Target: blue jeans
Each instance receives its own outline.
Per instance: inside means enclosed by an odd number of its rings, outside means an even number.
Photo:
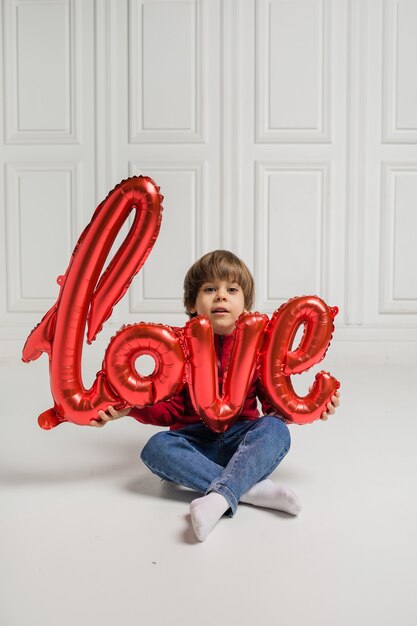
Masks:
[[[271,474],[287,453],[290,447],[290,436],[288,426],[277,416],[265,416],[255,420],[237,421],[227,432],[219,434],[212,431],[202,423],[193,424],[177,430],[159,432],[152,436],[141,452],[141,457],[146,466],[160,478],[183,485],[203,494],[214,492],[221,494],[227,501],[233,515],[236,511],[239,500],[251,487]]]

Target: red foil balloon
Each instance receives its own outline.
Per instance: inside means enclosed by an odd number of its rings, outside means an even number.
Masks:
[[[221,433],[226,431],[237,419],[242,407],[255,371],[258,353],[262,342],[263,332],[268,320],[267,316],[256,313],[243,313],[236,322],[236,331],[228,368],[225,374],[223,382],[222,396],[219,398],[218,385],[217,360],[214,348],[213,333],[210,321],[205,317],[194,318],[187,323],[184,332],[189,353],[188,378],[190,394],[195,409],[207,426],[216,432]]]
[[[112,386],[123,399],[130,405],[143,406],[150,405],[168,398],[179,391],[183,385],[186,360],[180,337],[170,327],[149,323],[139,323],[122,328],[111,341],[106,351],[104,362],[107,376]],[[154,358],[156,365],[154,372],[148,376],[139,375],[135,367],[135,361],[142,355],[149,355]]]
[[[90,344],[111,314],[113,307],[124,295],[134,276],[143,265],[154,244],[159,232],[162,214],[162,197],[156,184],[149,178],[140,176],[131,178],[119,184],[97,208],[90,223],[82,233],[75,248],[66,273],[57,280],[61,287],[57,302],[44,317],[28,338],[23,350],[23,360],[27,362],[36,359],[44,352],[49,353],[51,389],[56,406],[39,416],[39,424],[44,428],[51,428],[64,420],[84,425],[97,418],[97,410],[104,409],[110,404],[126,407],[126,402],[120,399],[115,391],[109,384],[103,371],[99,372],[93,386],[88,391],[83,385],[81,371],[82,347],[86,325],[88,320],[87,340]],[[99,280],[103,266],[119,231],[132,210],[136,212],[133,225],[118,251]]]
[[[36,359],[44,352],[49,354],[51,388],[55,406],[39,416],[40,427],[49,429],[66,420],[85,426],[110,404],[120,409],[128,405],[145,406],[166,399],[180,390],[185,381],[188,385],[193,404],[201,419],[215,432],[225,432],[234,422],[240,413],[258,362],[260,378],[276,410],[289,420],[301,424],[313,421],[321,415],[339,383],[327,373],[318,374],[310,394],[302,398],[295,393],[289,376],[304,371],[323,359],[333,333],[333,319],[337,312],[337,308],[330,308],[319,298],[310,296],[291,300],[276,311],[269,323],[267,316],[256,313],[244,313],[238,318],[229,366],[224,376],[222,392],[219,396],[216,358],[211,325],[207,318],[194,318],[182,329],[175,330],[161,325],[141,323],[122,328],[109,344],[101,370],[89,391],[83,386],[81,371],[82,347],[87,324],[87,340],[90,344],[111,314],[113,307],[125,294],[133,277],[143,265],[159,233],[162,211],[160,190],[150,178],[135,177],[121,182],[97,208],[91,221],[79,238],[65,275],[59,277],[60,292],[56,303],[29,336],[23,350],[23,360],[27,362]],[[127,236],[103,273],[104,263],[121,228],[132,209],[136,212],[133,224]],[[156,370],[149,376],[142,376],[136,371],[135,362],[141,354],[149,354],[156,360]],[[291,351],[296,332],[304,324],[304,333],[299,346]]]
[[[319,418],[326,409],[328,403],[340,385],[338,381],[325,371],[317,374],[310,393],[304,397],[298,396],[292,387],[290,375],[304,372],[323,359],[330,343],[334,327],[333,320],[338,311],[337,307],[330,308],[317,296],[305,296],[292,299],[283,305],[273,314],[265,333],[265,342],[262,349],[259,372],[265,390],[278,412],[291,422],[302,424],[309,423]],[[295,336],[301,325],[304,325],[304,332],[299,345],[295,350],[291,350]]]

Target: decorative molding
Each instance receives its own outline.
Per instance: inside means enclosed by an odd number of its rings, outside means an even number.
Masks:
[[[331,86],[330,82],[331,36],[331,13],[329,0],[316,0],[320,8],[320,19],[322,31],[318,38],[319,44],[320,69],[319,73],[321,85],[318,107],[320,119],[316,128],[272,128],[270,118],[270,47],[271,43],[270,32],[270,17],[272,0],[256,0],[256,89],[255,93],[256,143],[331,143]],[[298,15],[303,16],[303,8],[299,7]],[[280,0],[275,0],[274,4],[278,5]]]
[[[54,304],[56,297],[29,297],[24,295],[22,291],[23,280],[22,241],[22,229],[20,197],[20,177],[26,173],[54,173],[61,172],[66,174],[68,195],[66,209],[66,242],[69,261],[77,228],[77,218],[76,211],[79,164],[69,163],[25,163],[13,164],[9,163],[6,167],[6,237],[7,249],[6,253],[7,263],[6,271],[7,293],[7,300],[6,313],[39,312],[43,313]],[[66,268],[62,267],[62,274]],[[47,253],[43,250],[43,256]]]
[[[384,4],[383,25],[383,39],[382,48],[383,68],[382,72],[383,80],[382,121],[382,143],[398,143],[415,144],[417,140],[417,125],[407,128],[401,128],[397,125],[399,93],[399,80],[400,14],[407,8],[403,4],[408,4],[408,8],[414,10],[414,16],[417,27],[417,6],[413,3],[405,3],[401,0],[385,0]],[[415,81],[415,55],[407,55],[407,59],[410,64],[409,79],[408,85],[412,87]],[[415,47],[415,53],[417,53],[417,48],[415,32],[408,24],[408,28],[412,34]],[[409,24],[409,15],[407,20]]]
[[[220,182],[220,216],[221,220],[220,247],[226,249],[237,250],[237,230],[236,226],[239,222],[239,200],[237,196],[239,192],[238,175],[238,136],[239,118],[238,95],[238,56],[236,27],[238,20],[236,0],[223,0],[221,5],[220,22],[221,41],[220,86],[220,102],[222,103],[220,115],[220,136],[221,146],[219,170]]]
[[[143,172],[158,181],[158,172],[186,172],[190,174],[194,198],[193,202],[192,227],[194,233],[190,240],[192,262],[201,255],[205,247],[206,233],[208,232],[207,213],[204,209],[203,195],[204,179],[207,180],[203,164],[187,163],[177,164],[143,163],[139,164],[131,163],[129,167],[129,175],[134,175]],[[140,279],[135,287],[129,291],[129,311],[133,314],[156,314],[161,313],[168,314],[183,313],[182,293],[178,293],[179,297],[153,298],[146,297],[145,289],[146,277],[146,267],[141,270]]]
[[[391,313],[396,314],[417,314],[417,297],[411,296],[407,298],[395,297],[395,267],[397,223],[396,225],[397,202],[398,198],[397,191],[398,176],[404,175],[417,177],[417,162],[407,163],[382,163],[381,187],[381,244],[380,248],[379,299],[379,314]],[[410,245],[415,251],[415,235]],[[412,277],[415,267],[412,263],[410,269]]]
[[[105,198],[111,187],[111,169],[110,156],[112,152],[111,139],[111,117],[110,112],[111,90],[111,65],[110,61],[111,55],[110,10],[109,0],[94,0],[94,51],[95,57],[94,61],[95,75],[95,107],[94,111],[95,131],[95,199],[97,205]]]
[[[368,75],[367,38],[368,13],[367,3],[360,0],[350,0],[348,4],[347,98],[346,170],[345,259],[345,275],[344,322],[348,325],[361,325],[365,322],[364,307],[365,281],[364,271],[365,261],[365,242],[366,230],[365,225],[367,198],[367,112]]]
[[[258,208],[255,214],[255,245],[256,249],[255,264],[255,280],[257,287],[257,299],[258,305],[262,311],[272,311],[277,308],[291,296],[284,294],[282,298],[270,298],[268,292],[268,281],[267,260],[269,256],[268,236],[269,230],[268,208],[267,197],[269,181],[271,174],[282,172],[310,173],[315,172],[320,176],[321,182],[320,207],[319,205],[318,244],[319,258],[317,258],[317,268],[315,292],[326,300],[328,288],[328,269],[325,260],[330,258],[328,252],[329,246],[328,235],[329,208],[328,204],[330,179],[330,163],[311,162],[307,163],[263,163],[257,162],[255,166],[255,204]]]
[[[129,140],[130,144],[187,143],[205,143],[204,127],[205,123],[205,111],[208,103],[204,100],[207,64],[205,58],[208,53],[208,43],[205,31],[207,27],[207,21],[205,14],[205,2],[201,0],[164,0],[161,4],[175,4],[188,5],[191,10],[191,21],[190,26],[191,48],[195,51],[190,60],[192,64],[191,72],[193,83],[193,87],[191,91],[191,122],[189,128],[164,128],[146,129],[144,125],[144,52],[143,48],[144,40],[143,36],[138,36],[137,33],[143,33],[144,26],[143,21],[144,8],[148,5],[158,4],[160,0],[129,0],[129,119]],[[170,93],[165,91],[161,85],[161,96],[168,104],[170,97]],[[157,85],[159,77],[155,75],[154,81]],[[158,43],[163,48],[163,40]]]
[[[79,86],[80,52],[78,40],[81,39],[80,13],[79,0],[5,0],[4,11],[4,31],[5,35],[4,58],[6,88],[5,111],[5,143],[10,144],[71,144],[79,142],[78,135],[80,108]],[[66,52],[65,67],[61,69],[65,72],[66,123],[64,128],[51,129],[43,128],[21,128],[19,118],[21,107],[19,88],[19,44],[18,21],[18,10],[25,7],[33,8],[37,5],[61,5],[66,8],[65,23],[67,30]]]

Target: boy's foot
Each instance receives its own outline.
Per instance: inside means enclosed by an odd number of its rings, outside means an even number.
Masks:
[[[207,537],[218,521],[229,508],[229,504],[223,496],[215,492],[211,492],[207,495],[196,499],[191,502],[190,507],[191,519],[194,531],[196,536],[201,542],[205,541]]]
[[[265,479],[255,485],[241,497],[240,502],[249,504],[260,507],[283,511],[292,515],[298,515],[301,510],[301,504],[296,495],[292,490],[284,486],[276,485],[269,479]]]

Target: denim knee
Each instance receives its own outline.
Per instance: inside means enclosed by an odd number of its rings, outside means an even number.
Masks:
[[[286,454],[289,450],[291,446],[291,438],[289,429],[286,423],[281,419],[277,416],[273,415],[267,415],[262,418],[268,428],[271,438],[272,436],[278,445],[282,447]]]
[[[151,437],[145,445],[141,452],[140,457],[147,466],[151,465],[152,467],[155,463],[155,460],[163,454],[164,454],[164,449],[167,444],[170,445],[167,441],[169,432],[163,431],[155,434]]]

